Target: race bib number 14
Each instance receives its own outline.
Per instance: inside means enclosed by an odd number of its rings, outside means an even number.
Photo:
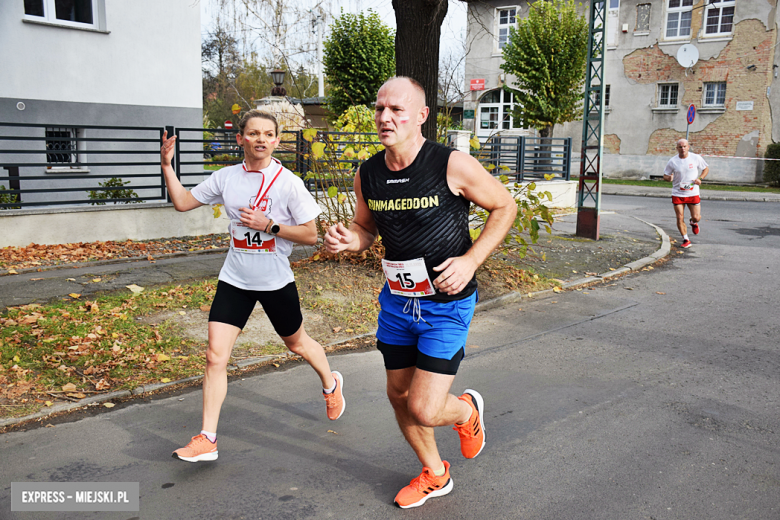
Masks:
[[[410,297],[418,297],[431,295],[435,294],[435,290],[429,278],[425,264],[424,259],[420,258],[418,259],[403,261],[392,261],[382,260],[382,265],[384,273],[388,281],[389,289],[392,294]]]
[[[258,254],[259,253],[276,253],[276,242],[274,236],[248,227],[238,220],[233,220],[231,223],[231,248],[238,252]]]

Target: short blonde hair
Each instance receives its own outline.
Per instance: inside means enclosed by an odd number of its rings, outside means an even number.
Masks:
[[[279,129],[278,122],[274,115],[267,112],[256,109],[252,109],[245,113],[242,117],[239,123],[239,134],[243,134],[246,125],[250,119],[254,118],[258,118],[265,119],[271,121],[274,125],[275,133],[278,137]]]

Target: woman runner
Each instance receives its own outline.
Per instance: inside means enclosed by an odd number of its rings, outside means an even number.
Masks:
[[[322,383],[328,418],[335,421],[344,413],[343,378],[339,372],[331,371],[323,347],[309,336],[304,329],[297,289],[288,259],[293,243],[312,245],[317,242],[315,219],[321,211],[301,180],[271,155],[279,143],[278,124],[274,116],[258,110],[250,110],[240,120],[237,141],[244,151],[244,164],[230,166],[217,171],[190,191],[183,187],[171,165],[176,137],[162,136],[161,164],[170,197],[177,211],[188,211],[206,204],[223,204],[230,220],[230,249],[219,275],[217,291],[209,313],[207,363],[203,385],[203,410],[202,431],[185,446],[173,452],[173,457],[189,462],[212,461],[218,458],[216,431],[221,407],[227,392],[227,365],[234,343],[247,321],[256,303],[260,302],[271,323],[289,350],[305,359],[316,372]]]

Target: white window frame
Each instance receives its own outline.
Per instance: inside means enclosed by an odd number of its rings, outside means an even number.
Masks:
[[[702,103],[702,108],[724,108],[725,106],[727,84],[724,80],[723,82],[708,82],[704,83]],[[707,101],[709,93],[712,93],[713,101],[708,103]],[[719,93],[722,93],[722,102],[718,102]]]
[[[728,36],[733,34],[734,26],[735,4],[735,0],[710,0],[713,2],[707,4],[704,14],[702,33],[704,37],[709,37]],[[708,32],[709,27],[708,23],[710,11],[718,10],[718,32]],[[722,31],[723,19],[723,8],[732,8],[731,21],[731,28],[727,31]]]
[[[669,82],[665,83],[659,83],[657,93],[658,96],[657,101],[657,108],[662,109],[674,109],[678,108],[680,98],[679,83],[675,82]],[[663,99],[663,90],[668,87],[669,90],[667,94],[667,103],[662,103]],[[673,86],[675,91],[675,104],[670,103]]]
[[[105,0],[90,0],[92,7],[92,23],[87,23],[58,19],[56,16],[56,11],[55,0],[40,0],[43,6],[44,16],[39,16],[23,14],[23,21],[76,29],[105,32]],[[15,0],[21,2],[24,0]]]
[[[509,35],[509,27],[516,27],[518,15],[519,15],[519,6],[513,5],[507,6],[497,7],[495,11],[495,44],[496,52],[501,53],[503,48],[508,41]],[[511,11],[514,10],[514,22],[510,22],[505,24],[501,24],[501,11]],[[501,30],[506,30],[505,40],[501,42]],[[508,18],[513,16],[508,14]]]
[[[664,27],[663,29],[664,39],[669,40],[690,40],[692,36],[692,26],[693,6],[694,0],[665,0],[666,14],[664,18]],[[690,19],[690,23],[688,29],[689,33],[686,35],[681,35],[680,32],[682,18],[685,13],[689,13]],[[669,21],[671,17],[676,17],[677,21],[677,29],[676,35],[672,36],[669,35]],[[677,1],[680,5],[676,7],[670,7],[671,1]]]
[[[611,10],[619,10],[620,6],[620,0],[609,0],[609,5],[608,9]]]

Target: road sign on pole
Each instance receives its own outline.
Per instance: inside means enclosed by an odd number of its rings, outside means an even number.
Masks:
[[[224,128],[229,130],[233,128],[233,124],[232,121],[228,120],[227,119],[224,123]]]
[[[687,141],[688,139],[689,131],[689,127],[694,121],[695,120],[696,108],[694,104],[690,104],[688,108],[687,115],[686,139]]]

